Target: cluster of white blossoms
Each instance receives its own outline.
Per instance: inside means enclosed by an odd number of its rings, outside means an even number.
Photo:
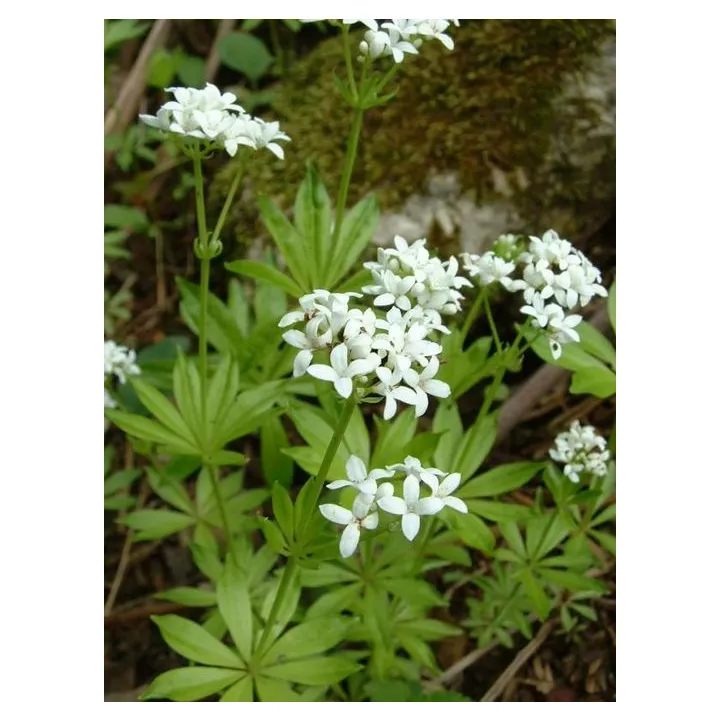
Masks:
[[[601,436],[597,434],[594,427],[589,425],[581,426],[578,420],[574,420],[568,431],[561,433],[556,437],[555,446],[549,450],[549,454],[552,459],[564,465],[564,474],[573,482],[577,484],[580,480],[580,475],[584,473],[597,477],[603,477],[607,472],[607,463],[610,457],[610,453],[606,448],[606,440]]]
[[[293,375],[298,377],[307,373],[321,380],[331,382],[341,397],[348,398],[356,387],[365,396],[374,396],[385,401],[383,417],[388,421],[397,413],[397,401],[413,406],[418,417],[427,411],[430,395],[443,398],[450,395],[450,385],[435,378],[440,366],[441,345],[428,338],[433,331],[450,333],[442,323],[442,314],[457,313],[462,296],[455,288],[470,282],[457,275],[457,260],[453,258],[445,263],[430,257],[421,239],[409,246],[404,239],[396,237],[396,250],[378,250],[378,263],[369,263],[379,285],[362,288],[374,298],[375,306],[390,308],[380,318],[373,308],[350,307],[351,301],[365,297],[360,293],[332,293],[321,288],[300,298],[300,309],[286,314],[279,322],[280,328],[304,322],[304,330],[293,329],[285,332],[282,337],[288,344],[299,349],[294,362]],[[329,364],[315,362],[318,351],[329,351]]]
[[[136,362],[136,355],[135,351],[111,341],[105,341],[104,345],[105,363],[104,377],[106,384],[109,377],[114,375],[121,384],[125,383],[128,375],[139,375],[141,371]],[[105,402],[104,407],[109,408],[113,408],[118,405],[105,387]]]
[[[223,146],[230,156],[234,156],[241,145],[257,150],[265,148],[280,159],[284,159],[284,151],[277,141],[288,141],[290,136],[279,130],[279,122],[268,122],[248,114],[236,101],[236,96],[229,92],[221,93],[215,85],[207,83],[204,89],[177,87],[166,88],[166,92],[171,92],[175,99],[162,105],[156,115],[140,114],[140,119],[148,126],[189,138],[203,140],[219,148]]]
[[[496,281],[511,292],[522,292],[526,304],[521,308],[521,312],[533,318],[532,323],[534,327],[545,331],[548,337],[552,354],[555,359],[560,358],[563,344],[580,341],[575,327],[583,320],[579,314],[567,314],[579,306],[586,306],[594,296],[607,297],[607,291],[603,286],[600,272],[588,259],[567,240],[561,239],[554,230],[549,230],[540,238],[531,236],[528,249],[521,253],[516,253],[517,263],[502,255],[497,247],[481,255],[463,254],[464,268],[471,277],[478,277],[480,284],[487,286]],[[512,278],[518,263],[524,264],[522,278]],[[508,236],[502,236],[496,245],[503,241],[508,249]]]
[[[361,60],[368,57],[372,60],[382,57],[392,57],[395,63],[400,63],[406,54],[417,54],[424,41],[434,39],[438,40],[449,50],[454,50],[454,41],[445,31],[452,25],[459,26],[459,20],[435,19],[394,19],[380,23],[376,20],[370,19],[359,20],[351,19],[341,21],[345,24],[363,23],[368,29],[359,46]]]
[[[462,513],[467,513],[467,507],[461,499],[451,496],[462,480],[459,473],[447,473],[436,468],[424,468],[416,457],[408,456],[403,462],[368,471],[362,459],[351,455],[346,464],[347,479],[337,480],[327,484],[328,490],[351,487],[357,491],[351,510],[335,504],[323,504],[319,506],[320,513],[329,521],[345,526],[340,539],[340,554],[344,557],[350,557],[357,549],[362,529],[373,530],[379,526],[379,509],[391,515],[401,516],[402,533],[411,542],[419,533],[421,516],[436,515],[446,506]],[[404,475],[402,497],[394,496],[395,488],[392,482],[388,481],[378,484],[378,480],[395,478],[398,472]],[[429,494],[421,497],[422,485],[429,487]]]

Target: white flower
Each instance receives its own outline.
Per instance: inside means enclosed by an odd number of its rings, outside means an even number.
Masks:
[[[357,23],[362,23],[371,30],[374,31],[378,31],[378,24],[376,20],[372,19],[343,19],[342,22],[347,25],[351,25]]]
[[[112,409],[117,407],[117,403],[110,394],[106,387],[104,389],[104,407],[107,408]]]
[[[397,399],[408,405],[414,405],[417,399],[417,394],[411,389],[399,384],[402,380],[402,374],[398,367],[393,370],[384,366],[376,368],[375,372],[380,382],[372,388],[374,392],[385,397],[385,405],[383,415],[384,420],[389,420],[393,418],[397,412]]]
[[[388,470],[403,472],[408,477],[414,477],[417,481],[421,481],[428,485],[434,494],[438,491],[438,478],[446,476],[446,473],[436,468],[424,468],[418,459],[412,456],[407,456],[403,462],[388,466]]]
[[[436,397],[447,398],[450,394],[451,390],[449,385],[443,381],[434,379],[439,369],[439,359],[435,356],[430,358],[427,367],[420,373],[411,368],[404,373],[403,377],[408,386],[415,391],[417,398],[415,405],[416,416],[418,417],[424,414],[428,406],[428,395],[432,395]]]
[[[348,398],[352,392],[353,386],[352,378],[358,375],[365,375],[375,370],[379,362],[378,355],[372,355],[365,359],[354,360],[348,364],[348,349],[346,345],[340,343],[330,352],[330,366],[322,364],[310,365],[306,371],[311,375],[322,380],[333,382],[335,389],[341,397]]]
[[[403,498],[395,497],[384,497],[378,500],[379,507],[390,513],[402,516],[401,524],[403,533],[410,542],[417,536],[420,525],[420,516],[427,515],[433,515],[439,512],[444,506],[443,500],[433,496],[419,499],[420,487],[418,480],[414,477],[408,475],[403,484]]]
[[[606,449],[606,440],[597,434],[594,427],[590,425],[581,426],[578,420],[574,420],[568,431],[560,433],[556,438],[554,448],[549,449],[549,454],[552,459],[564,465],[564,474],[573,482],[577,484],[580,480],[580,475],[584,473],[598,477],[604,476],[607,472],[607,462],[611,456]]]
[[[348,479],[335,480],[327,484],[327,489],[336,489],[344,487],[353,487],[361,494],[371,496],[371,501],[373,501],[378,490],[377,479],[392,477],[393,472],[383,469],[375,469],[368,472],[364,462],[358,457],[353,455],[349,457],[345,466]]]
[[[455,45],[451,37],[443,32],[450,26],[450,21],[443,19],[432,19],[422,21],[417,28],[417,32],[421,35],[439,40],[448,50],[453,50]]]
[[[364,40],[360,43],[359,48],[361,56],[369,56],[371,60],[384,56],[392,56],[396,63],[402,62],[405,53],[415,54],[419,53],[413,44],[402,39],[400,32],[394,27],[390,27],[387,32],[379,30],[377,31],[369,30],[365,33]]]
[[[359,494],[354,501],[352,511],[334,504],[321,504],[318,509],[324,517],[332,522],[346,526],[341,535],[339,548],[341,556],[345,558],[350,557],[356,550],[359,542],[361,528],[372,530],[378,527],[378,512],[368,513],[368,506]]]
[[[332,334],[329,328],[324,333],[319,333],[319,328],[323,318],[317,317],[311,319],[307,324],[305,333],[298,330],[291,330],[284,333],[282,337],[285,342],[294,347],[300,348],[300,352],[295,356],[293,371],[293,376],[298,377],[304,375],[312,361],[312,355],[315,350],[328,347],[332,340]]]
[[[105,341],[104,346],[104,359],[105,377],[114,373],[121,385],[125,383],[128,375],[138,375],[142,372],[136,363],[136,355],[135,351],[111,341]]]
[[[533,323],[534,327],[544,328],[553,320],[564,318],[564,313],[562,309],[559,305],[552,303],[546,305],[540,295],[535,295],[533,299],[532,304],[521,307],[520,312],[534,318]]]
[[[374,286],[367,286],[363,287],[363,292],[370,294],[378,294],[374,301],[374,305],[381,306],[395,305],[403,310],[410,310],[412,304],[407,296],[407,294],[416,282],[414,276],[402,277],[398,276],[389,270],[379,272],[373,271],[374,278],[378,284]]]
[[[467,507],[463,500],[452,496],[452,494],[457,488],[462,480],[459,472],[448,474],[440,484],[437,490],[433,493],[434,497],[439,498],[443,503],[443,507],[449,507],[461,513],[468,513]]]

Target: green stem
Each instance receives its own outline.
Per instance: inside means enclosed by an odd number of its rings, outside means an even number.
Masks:
[[[356,107],[353,114],[353,118],[344,163],[336,207],[334,225],[331,246],[331,252],[334,252],[337,246],[342,226],[343,217],[345,210],[351,177],[357,154],[362,124],[364,110],[360,107]]]
[[[210,436],[208,425],[206,396],[208,388],[207,331],[207,324],[210,268],[210,258],[202,257],[201,262],[200,305],[200,313],[198,322],[199,342],[200,380],[201,410],[201,425],[204,434],[203,442],[208,443]]]
[[[219,235],[224,225],[226,218],[240,182],[241,176],[241,171],[238,171],[234,178],[219,217],[212,234],[210,241],[211,244],[218,240]]]
[[[492,335],[495,343],[497,352],[502,352],[502,346],[492,313],[490,301],[488,292],[484,294],[484,303],[486,315],[490,326]]]
[[[192,155],[195,187],[196,209],[200,242],[205,248],[207,245],[208,237],[206,219],[204,196],[204,187],[201,155],[198,148]]]
[[[227,552],[230,557],[234,558],[232,542],[232,537],[226,508],[222,496],[221,488],[218,475],[215,466],[209,463],[205,466],[210,476],[211,483],[216,502],[218,507],[222,525],[226,540],[227,548]]]
[[[479,313],[484,301],[484,299],[487,293],[487,288],[483,287],[478,293],[474,302],[467,316],[460,332],[461,342],[461,346],[463,345],[469,332],[473,325]]]
[[[357,102],[358,94],[352,64],[352,59],[349,38],[349,29],[347,25],[343,24],[342,29],[344,53],[347,75],[353,97]]]
[[[335,430],[326,450],[320,467],[316,476],[310,481],[312,484],[311,488],[313,501],[310,506],[314,511],[321,495],[328,472],[351,418],[357,403],[358,402],[353,392],[347,399],[343,408]],[[302,539],[306,527],[309,521],[309,517],[306,517],[297,536]]]
[[[267,621],[265,624],[262,635],[256,649],[256,656],[260,659],[265,651],[265,647],[270,637],[278,615],[284,597],[288,590],[297,570],[297,560],[291,556],[288,561],[284,569]]]

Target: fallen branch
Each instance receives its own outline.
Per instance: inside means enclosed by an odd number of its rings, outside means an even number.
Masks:
[[[501,408],[498,423],[497,443],[502,442],[518,424],[522,422],[526,415],[530,412],[541,397],[549,392],[568,375],[569,371],[562,368],[550,365],[545,365],[537,371],[514,392]],[[602,307],[590,318],[589,323],[603,333],[609,326],[609,320],[606,309]]]
[[[115,103],[105,116],[104,132],[106,136],[110,134],[120,134],[126,129],[136,112],[145,88],[146,70],[153,52],[165,43],[173,20],[156,20],[142,47],[140,52],[116,99]],[[107,152],[105,162],[106,166],[112,153]]]
[[[549,636],[556,623],[555,619],[551,619],[544,623],[536,635],[517,655],[512,662],[500,676],[480,700],[480,702],[493,702],[502,694],[505,688],[517,673]]]
[[[207,60],[206,69],[206,81],[212,82],[219,68],[220,63],[219,46],[221,39],[233,30],[237,21],[234,19],[232,20],[224,19],[220,21],[212,47]]]
[[[477,661],[497,646],[494,643],[474,650],[449,667],[448,669],[439,676],[425,683],[425,688],[429,690],[434,690],[441,689],[443,685],[449,684],[452,680]]]

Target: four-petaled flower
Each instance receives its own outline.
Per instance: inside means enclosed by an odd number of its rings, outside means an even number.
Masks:
[[[380,360],[376,355],[372,355],[367,358],[355,360],[348,363],[348,349],[346,345],[341,344],[334,347],[330,354],[330,366],[322,364],[311,365],[306,369],[309,374],[319,379],[332,382],[339,395],[344,398],[348,398],[352,392],[353,386],[352,378],[359,375],[365,375],[375,371]]]
[[[370,505],[364,500],[362,495],[358,495],[354,501],[352,511],[334,504],[321,504],[318,509],[323,516],[332,522],[345,526],[340,538],[340,555],[345,558],[350,557],[356,550],[359,542],[361,528],[372,530],[377,528],[379,519],[377,512],[369,512]]]
[[[420,525],[420,516],[437,514],[445,504],[440,498],[430,496],[420,499],[420,483],[414,476],[408,476],[403,483],[403,499],[395,496],[379,498],[378,503],[379,507],[389,513],[402,516],[401,525],[403,533],[408,540],[412,541],[418,533]]]

